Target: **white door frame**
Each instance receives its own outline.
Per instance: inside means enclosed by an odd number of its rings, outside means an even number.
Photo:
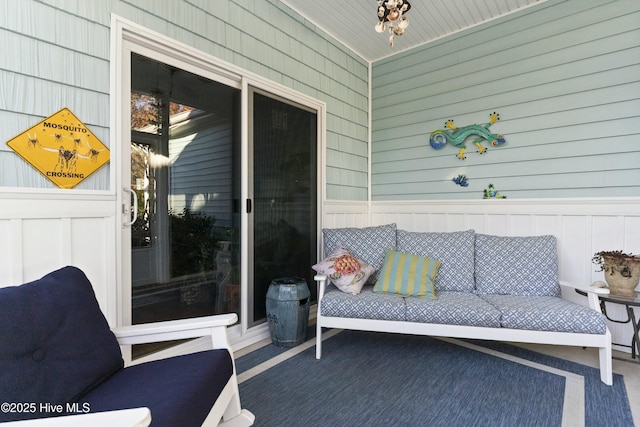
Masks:
[[[116,194],[116,202],[122,216],[116,225],[116,317],[118,325],[131,325],[131,240],[129,229],[123,229],[123,222],[129,220],[130,195],[122,189],[130,183],[130,121],[131,53],[133,52],[227,85],[242,90],[241,103],[241,165],[242,169],[241,200],[248,199],[247,157],[248,139],[248,109],[249,85],[283,97],[317,111],[318,123],[318,232],[320,228],[321,208],[325,197],[324,167],[325,163],[326,107],[325,103],[237,67],[194,48],[147,29],[112,13],[111,24],[110,85],[111,141],[112,158],[115,162],[111,181]],[[266,323],[248,330],[247,304],[247,227],[248,215],[242,216],[241,291],[242,305],[240,325],[230,329],[230,340],[233,342],[242,338],[245,345],[268,336]]]

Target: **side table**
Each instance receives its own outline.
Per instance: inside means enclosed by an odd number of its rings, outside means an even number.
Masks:
[[[627,323],[631,323],[633,330],[633,335],[631,344],[632,354],[632,358],[635,359],[637,354],[640,358],[640,321],[637,321],[635,316],[634,307],[640,307],[640,298],[636,292],[636,297],[631,297],[608,294],[598,295],[600,302],[601,311],[605,315],[607,319],[613,322],[622,324]],[[627,314],[627,320],[618,320],[610,318],[606,310],[606,302],[625,306]],[[588,295],[584,292],[576,289],[576,292],[584,296]]]

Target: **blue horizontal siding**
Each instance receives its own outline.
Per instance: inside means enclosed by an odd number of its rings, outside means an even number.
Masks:
[[[631,1],[604,2],[600,1],[567,2],[549,1],[540,6],[374,63],[372,70],[372,198],[376,200],[481,198],[483,189],[492,184],[512,197],[583,197],[640,195],[640,147],[637,143],[640,129],[640,3]],[[486,123],[494,110],[500,114],[500,120],[491,127],[492,132],[505,134],[506,143],[481,155],[476,153],[476,147],[468,140],[466,161],[457,159],[458,148],[448,145],[439,150],[431,148],[428,141],[431,131],[443,128],[445,120],[452,119],[457,126]],[[459,174],[468,175],[469,187],[459,187],[450,180]]]
[[[15,120],[16,115],[32,124],[67,106],[96,133],[105,136],[104,143],[108,144],[110,72],[110,26],[112,13],[251,72],[325,102],[327,106],[327,147],[332,153],[326,169],[327,179],[333,183],[327,187],[327,198],[365,201],[368,193],[368,63],[276,0],[174,0],[168,1],[146,0],[78,1],[73,0],[23,0],[2,2],[0,6],[0,36],[8,47],[0,58],[0,85],[3,95],[0,100],[0,139],[7,141],[24,130],[23,120]],[[49,182],[39,179],[38,172],[27,170],[20,178],[0,176],[0,186],[50,187]],[[82,188],[104,189],[109,166],[81,184]],[[13,170],[23,161],[3,145],[0,149],[0,162]],[[104,175],[98,183],[97,175]]]

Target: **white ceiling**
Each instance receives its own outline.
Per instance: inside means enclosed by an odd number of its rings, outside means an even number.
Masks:
[[[388,40],[389,33],[376,33],[374,27],[377,22],[377,0],[280,0],[286,5],[368,61],[373,62],[380,59],[417,46],[534,5],[542,3],[548,0],[410,0],[411,8],[406,15],[411,23],[402,37],[396,36],[394,47],[390,47]]]

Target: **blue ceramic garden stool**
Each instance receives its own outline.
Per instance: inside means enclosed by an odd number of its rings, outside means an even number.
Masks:
[[[308,326],[310,299],[310,292],[305,279],[297,277],[289,277],[287,278],[278,278],[271,281],[266,298],[266,306],[269,329],[272,341],[275,345],[286,348],[293,347],[303,343],[306,339]]]

